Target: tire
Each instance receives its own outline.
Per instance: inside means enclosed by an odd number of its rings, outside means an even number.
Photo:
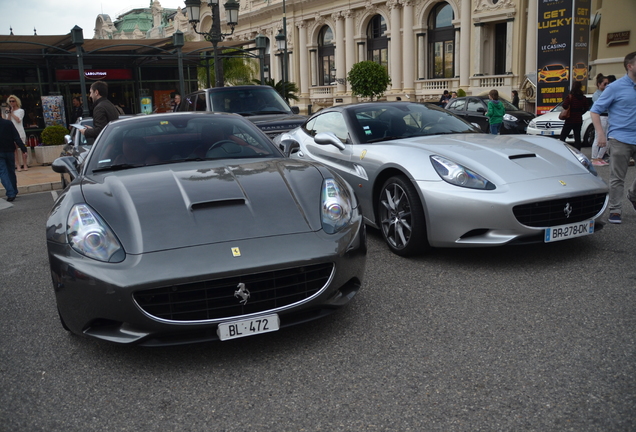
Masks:
[[[378,199],[378,207],[377,212],[380,229],[383,237],[392,252],[398,255],[406,257],[420,253],[428,248],[424,212],[417,192],[413,184],[405,176],[396,176],[388,179],[382,187]]]
[[[595,136],[595,130],[593,125],[590,125],[585,132],[583,138],[583,145],[588,146],[592,146],[594,142]]]

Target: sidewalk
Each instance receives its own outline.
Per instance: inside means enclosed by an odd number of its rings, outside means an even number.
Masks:
[[[26,194],[45,191],[58,190],[62,188],[61,179],[60,174],[54,172],[50,165],[31,165],[27,171],[16,171],[19,194]],[[3,199],[6,195],[5,190],[0,184],[0,199]]]

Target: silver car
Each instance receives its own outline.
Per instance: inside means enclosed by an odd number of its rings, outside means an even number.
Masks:
[[[366,223],[379,229],[392,252],[405,256],[418,253],[430,246],[443,247],[493,246],[516,243],[553,242],[591,234],[603,225],[595,222],[607,206],[608,186],[599,177],[588,158],[568,144],[556,145],[552,139],[522,135],[495,136],[483,133],[475,126],[438,107],[408,102],[373,102],[338,106],[319,111],[300,127],[280,136],[276,141],[286,148],[299,147],[292,157],[318,161],[332,168],[348,181],[359,197]]]

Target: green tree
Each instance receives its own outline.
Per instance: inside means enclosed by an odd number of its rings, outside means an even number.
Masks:
[[[276,82],[272,79],[265,79],[262,85],[267,85],[273,87],[280,96],[287,100],[291,100],[298,101],[299,97],[295,94],[299,92],[297,85],[293,82],[288,81],[284,83],[284,92],[283,89],[283,79]],[[260,85],[261,83],[260,79],[253,79],[252,82],[253,84]]]
[[[353,94],[362,97],[369,97],[373,100],[374,97],[378,98],[383,95],[387,87],[391,84],[391,80],[385,67],[377,63],[370,61],[363,61],[353,65],[348,74],[347,78],[351,86]]]

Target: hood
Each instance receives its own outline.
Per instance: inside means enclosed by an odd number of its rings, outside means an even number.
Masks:
[[[266,114],[262,115],[250,115],[245,117],[266,133],[277,130],[285,131],[293,129],[299,126],[305,122],[307,118],[303,116],[295,114]]]
[[[429,153],[446,157],[479,173],[498,185],[532,181],[543,178],[560,177],[575,175],[592,175],[562,143],[546,137],[527,135],[501,135],[495,136],[488,134],[454,134],[413,139],[399,142],[403,144],[409,142],[416,146],[423,145]]]
[[[95,174],[85,179],[81,186],[85,202],[99,213],[114,231],[128,255],[155,251],[252,238],[316,231],[321,229],[319,202],[323,177],[317,168],[306,162],[287,159],[260,160],[256,162],[238,164],[210,162],[194,162],[138,168],[122,171]]]

